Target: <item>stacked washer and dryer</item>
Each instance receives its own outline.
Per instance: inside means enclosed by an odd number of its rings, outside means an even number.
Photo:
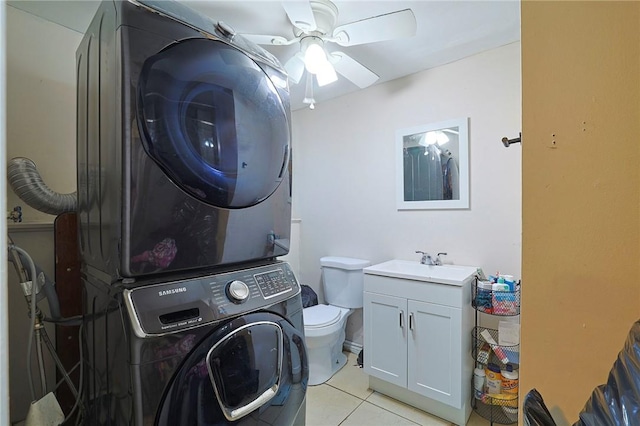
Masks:
[[[82,377],[86,425],[275,425],[304,424],[308,368],[299,284],[288,264],[275,258],[288,253],[290,229],[290,111],[287,75],[274,56],[237,35],[227,27],[172,1],[103,1],[77,50],[77,138],[79,235],[84,289],[85,341]]]

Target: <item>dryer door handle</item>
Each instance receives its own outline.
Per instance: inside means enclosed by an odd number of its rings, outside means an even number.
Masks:
[[[280,325],[272,321],[255,321],[233,329],[216,343],[208,352],[206,358],[206,364],[215,394],[223,414],[228,421],[235,421],[249,414],[256,409],[262,406],[271,400],[277,393],[279,389],[281,380],[284,345],[283,331]],[[218,383],[212,367],[212,357],[216,357],[215,353],[220,348],[228,349],[225,345],[228,340],[238,338],[245,334],[251,334],[251,328],[256,328],[257,335],[252,338],[258,342],[253,344],[259,344],[260,340],[257,337],[259,329],[265,327],[270,329],[270,333],[276,331],[276,345],[275,349],[277,358],[274,368],[273,375],[274,379],[265,390],[264,392],[256,397],[250,402],[243,406],[237,408],[226,405],[228,402],[219,389],[224,387],[224,383]],[[274,341],[268,341],[269,346]]]
[[[279,387],[278,382],[271,387],[262,394],[248,404],[244,406],[234,410],[230,411],[227,416],[228,420],[234,421],[243,417],[266,403],[270,400],[275,396],[277,392]]]

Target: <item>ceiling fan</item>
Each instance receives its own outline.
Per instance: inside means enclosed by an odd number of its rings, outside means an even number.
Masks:
[[[335,4],[328,0],[299,0],[295,1],[283,1],[282,5],[293,27],[293,38],[289,39],[275,35],[242,34],[256,44],[285,46],[300,43],[300,50],[284,64],[291,80],[295,84],[299,83],[306,69],[307,73],[307,92],[311,86],[312,76],[315,76],[319,86],[323,86],[337,80],[336,71],[362,89],[374,83],[379,77],[365,66],[342,51],[327,50],[327,43],[333,43],[344,47],[414,36],[416,31],[416,19],[411,9],[405,9],[366,18],[353,22],[336,26],[339,11]],[[312,106],[313,94],[307,97]]]

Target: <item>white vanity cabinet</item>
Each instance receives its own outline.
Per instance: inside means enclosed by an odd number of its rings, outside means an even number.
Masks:
[[[475,267],[454,267],[466,269],[457,280],[448,279],[446,283],[432,282],[440,278],[435,273],[407,278],[404,274],[393,273],[384,275],[374,266],[365,269],[364,284],[364,369],[370,377],[370,388],[460,425],[466,424],[471,412],[470,378],[472,374],[472,365],[470,336],[473,328],[473,311],[471,305],[471,283],[475,278]]]

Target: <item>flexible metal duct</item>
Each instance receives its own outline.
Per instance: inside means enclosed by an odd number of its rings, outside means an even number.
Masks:
[[[8,181],[11,187],[21,200],[33,208],[45,213],[56,215],[61,214],[65,212],[76,211],[77,205],[77,196],[76,192],[68,194],[60,194],[50,189],[44,182],[38,171],[34,162],[27,158],[21,157],[17,157],[9,160],[8,171]]]

